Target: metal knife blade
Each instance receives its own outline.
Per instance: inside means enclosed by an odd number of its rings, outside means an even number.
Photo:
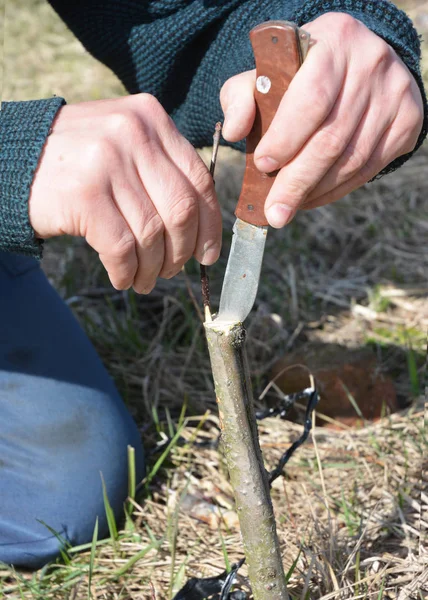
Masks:
[[[306,55],[309,47],[309,34],[298,28],[295,24],[284,21],[269,21],[254,28],[249,34],[256,62],[256,117],[252,130],[247,138],[246,167],[242,189],[235,213],[237,218],[233,228],[233,237],[220,300],[219,312],[216,320],[242,322],[251,311],[257,294],[268,226],[264,213],[264,204],[277,173],[267,174],[259,172],[254,163],[254,150],[269,126],[284,94]]]
[[[250,312],[253,306],[257,293],[265,245],[268,227],[264,226],[260,227],[245,222],[238,218],[233,227],[233,234],[231,247],[223,284],[218,318],[225,321],[242,322]],[[251,260],[247,259],[251,255]]]

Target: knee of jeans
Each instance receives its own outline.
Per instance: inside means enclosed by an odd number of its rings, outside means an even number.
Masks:
[[[108,538],[110,534],[107,516],[107,508],[104,500],[101,473],[96,474],[82,463],[80,476],[64,482],[60,497],[41,492],[32,501],[32,517],[22,522],[18,509],[8,523],[0,522],[0,562],[31,570],[38,569],[60,557],[61,553],[81,544],[90,543],[93,537],[95,525],[98,520],[98,539]],[[105,493],[113,512],[118,531],[125,520],[124,505],[128,495],[127,472],[118,473],[116,468],[110,473],[107,458],[102,475],[105,485]],[[142,474],[143,455],[139,450],[136,454],[137,471]]]
[[[92,540],[95,524],[98,518],[99,539],[110,536],[103,491],[103,481],[105,486],[105,492],[119,528],[124,517],[124,504],[128,495],[128,446],[134,447],[136,478],[137,482],[144,477],[144,455],[140,434],[133,420],[122,403],[111,397],[106,398],[104,393],[92,394],[90,399],[86,398],[81,406],[86,406],[90,400],[98,418],[88,418],[83,435],[66,435],[67,419],[60,423],[55,418],[45,430],[45,436],[31,436],[35,440],[34,457],[39,451],[41,460],[30,469],[14,474],[12,470],[4,483],[6,511],[0,517],[0,562],[31,569],[39,568],[58,557],[62,549],[88,543]],[[79,411],[79,402],[67,415],[70,426]],[[16,505],[16,496],[28,498],[21,510]],[[23,487],[28,488],[28,493],[22,494]],[[65,404],[59,408],[66,412]],[[48,430],[53,432],[49,439]],[[55,432],[55,423],[59,429]],[[60,435],[61,425],[64,431]]]
[[[144,455],[140,434],[132,418],[121,404],[115,409],[108,410],[99,416],[98,423],[87,430],[86,443],[80,456],[76,456],[72,469],[74,478],[68,482],[69,489],[66,495],[68,508],[61,524],[68,542],[74,545],[84,544],[92,539],[95,522],[98,518],[99,537],[105,537],[109,535],[107,516],[106,499],[111,507],[119,526],[124,516],[124,504],[128,495],[129,470],[133,467],[128,458],[128,447],[134,448],[135,456],[135,476],[138,483],[145,475]]]

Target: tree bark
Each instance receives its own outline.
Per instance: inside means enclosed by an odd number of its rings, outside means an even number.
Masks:
[[[285,578],[267,476],[259,443],[257,427],[253,405],[253,398],[245,346],[246,332],[241,323],[228,323],[214,320],[205,323],[205,327],[221,423],[223,446],[231,482],[234,492],[244,548],[254,600],[288,600]]]

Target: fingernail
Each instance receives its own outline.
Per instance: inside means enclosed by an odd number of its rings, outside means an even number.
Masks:
[[[287,205],[279,203],[276,203],[267,209],[266,214],[267,219],[272,227],[276,228],[280,228],[284,226],[291,221],[295,213],[295,209],[293,209]]]
[[[200,262],[204,265],[208,266],[216,262],[219,256],[220,251],[220,247],[217,243],[207,242],[204,246],[202,258]]]
[[[148,295],[154,288],[154,284],[151,284],[151,285],[143,287],[138,287],[138,288],[134,286],[134,288],[133,288],[136,293],[140,295]]]
[[[271,157],[267,156],[263,156],[261,157],[256,159],[255,162],[258,169],[264,172],[270,172],[279,169],[280,166],[277,160],[276,160]]]
[[[222,136],[227,138],[225,139],[227,139],[229,126],[228,125],[228,113],[226,113],[225,116],[222,127]]]
[[[225,117],[224,122],[222,128],[222,136],[226,139],[228,139],[230,133],[232,133],[233,129],[234,117],[236,114],[236,109],[235,105],[231,105],[227,110],[225,114]],[[231,130],[230,132],[228,131]]]

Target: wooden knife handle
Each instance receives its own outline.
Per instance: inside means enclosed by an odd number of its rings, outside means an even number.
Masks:
[[[254,164],[254,151],[260,140],[267,130],[273,119],[282,98],[303,60],[301,41],[310,37],[299,29],[295,24],[284,21],[269,21],[259,25],[250,31],[250,38],[255,58],[257,79],[255,92],[256,110],[256,115],[253,127],[246,141],[246,168],[241,192],[236,209],[235,216],[248,223],[259,226],[268,225],[264,212],[264,204],[278,171],[269,174],[261,173]]]

